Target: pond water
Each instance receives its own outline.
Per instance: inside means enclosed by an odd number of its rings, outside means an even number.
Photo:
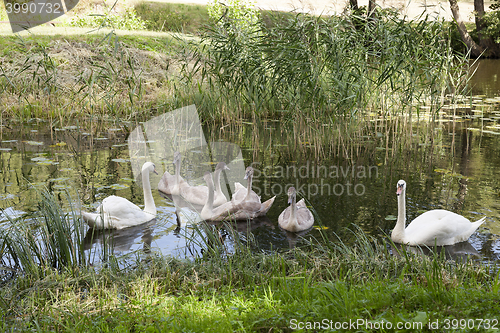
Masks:
[[[324,140],[336,140],[335,148],[319,147],[319,143],[302,142],[296,138],[293,145],[284,138],[293,137],[293,126],[272,121],[249,122],[233,128],[206,127],[200,126],[195,108],[186,108],[174,118],[171,112],[141,124],[115,123],[104,132],[86,133],[76,126],[55,127],[42,121],[3,124],[0,133],[0,206],[3,211],[0,217],[0,228],[8,224],[5,214],[29,218],[37,209],[38,197],[33,187],[46,188],[56,194],[66,209],[70,209],[63,193],[71,193],[74,205],[93,212],[102,199],[111,194],[122,196],[138,204],[143,203],[139,171],[143,161],[153,160],[160,175],[150,178],[158,214],[155,220],[141,226],[94,235],[89,231],[85,246],[87,250],[102,247],[102,241],[113,241],[115,254],[125,254],[140,250],[159,252],[182,258],[191,258],[200,254],[203,242],[198,234],[204,232],[181,213],[181,229],[177,225],[174,202],[160,195],[156,188],[163,171],[173,172],[173,151],[183,151],[182,176],[193,184],[203,184],[201,177],[206,170],[213,170],[215,163],[222,160],[232,168],[223,175],[224,189],[229,195],[236,180],[244,184],[244,166],[252,165],[255,169],[254,190],[266,200],[276,194],[276,200],[267,217],[251,223],[241,222],[236,227],[244,240],[252,232],[256,251],[270,251],[290,248],[302,242],[301,236],[321,238],[320,231],[333,238],[349,239],[355,226],[380,239],[391,232],[397,212],[396,183],[400,178],[407,181],[407,221],[411,220],[427,209],[443,208],[456,212],[472,220],[487,216],[486,222],[470,238],[468,248],[455,250],[475,254],[485,260],[498,260],[500,256],[500,103],[499,83],[496,78],[482,79],[475,83],[477,97],[467,98],[443,109],[432,127],[427,122],[413,123],[406,133],[407,139],[403,145],[393,144],[400,133],[393,131],[387,136],[376,130],[370,135],[359,136],[354,142],[338,137]],[[285,232],[278,227],[277,217],[287,206],[286,189],[294,185],[316,213],[316,223],[312,230],[299,236]],[[232,235],[222,230],[228,252],[232,247]],[[383,120],[374,118],[373,124]],[[481,89],[479,82],[486,84]]]

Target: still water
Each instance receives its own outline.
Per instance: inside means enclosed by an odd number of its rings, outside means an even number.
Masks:
[[[255,251],[269,251],[287,249],[303,242],[299,236],[282,231],[278,226],[277,218],[287,205],[286,189],[295,186],[313,209],[316,217],[315,228],[300,236],[320,238],[320,230],[333,239],[338,236],[342,239],[350,238],[355,225],[373,237],[384,238],[394,228],[397,212],[396,183],[400,178],[407,181],[407,221],[411,220],[426,210],[442,208],[456,212],[474,221],[487,215],[486,221],[470,239],[465,251],[486,260],[499,260],[500,253],[500,95],[496,78],[482,79],[482,94],[443,108],[432,127],[422,122],[413,124],[408,130],[406,144],[400,145],[392,144],[400,133],[373,132],[356,138],[355,143],[335,136],[335,144],[329,146],[295,139],[299,146],[288,143],[283,137],[289,137],[293,126],[272,121],[248,122],[231,129],[201,126],[193,114],[179,118],[178,122],[162,116],[141,124],[115,123],[106,125],[107,130],[87,134],[77,126],[54,126],[39,120],[23,123],[3,124],[1,128],[0,189],[0,228],[8,224],[5,214],[28,219],[37,209],[38,196],[33,188],[46,188],[60,198],[62,206],[70,210],[64,193],[70,193],[74,206],[93,212],[102,199],[111,194],[122,196],[139,205],[143,204],[142,187],[138,171],[145,160],[153,160],[160,175],[150,178],[158,214],[156,219],[142,226],[93,235],[90,231],[85,241],[86,249],[98,249],[104,241],[113,241],[115,254],[127,254],[136,251],[159,252],[181,258],[191,258],[201,253],[200,230],[181,214],[181,225],[178,229],[174,203],[155,190],[163,171],[175,172],[171,163],[174,150],[183,150],[182,176],[192,184],[203,184],[201,177],[206,170],[212,170],[218,161],[224,160],[232,168],[223,175],[225,191],[229,196],[236,180],[243,183],[243,169],[250,164],[255,168],[254,189],[265,200],[276,195],[275,203],[265,218],[251,223],[239,223],[236,227],[243,239],[254,237]],[[228,251],[231,251],[233,237],[222,229]]]

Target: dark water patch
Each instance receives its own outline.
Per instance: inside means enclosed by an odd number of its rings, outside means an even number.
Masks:
[[[490,97],[500,96],[500,59],[482,59],[474,62],[471,70],[474,74],[471,79],[470,84],[472,91],[472,95],[484,95]]]

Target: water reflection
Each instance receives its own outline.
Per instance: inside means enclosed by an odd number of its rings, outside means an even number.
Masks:
[[[409,246],[398,244],[390,243],[390,247],[393,255],[400,257],[405,257],[405,251],[413,254],[420,255],[428,256],[430,257],[442,255],[444,254],[444,257],[449,260],[453,260],[459,262],[463,262],[473,258],[476,259],[481,258],[480,254],[468,241],[464,241],[453,245],[429,247],[427,246]]]
[[[491,97],[500,96],[500,59],[482,59],[480,60],[474,61],[470,71],[474,73],[471,79],[470,85],[472,89],[472,93],[476,95],[486,95],[487,97]]]
[[[140,225],[119,230],[113,229],[104,230],[89,228],[83,241],[84,250],[89,250],[98,243],[102,247],[108,247],[113,249],[115,253],[129,253],[134,245],[139,244],[145,253],[149,253],[151,250],[151,246],[153,239],[153,232],[156,226],[156,219],[155,219]]]

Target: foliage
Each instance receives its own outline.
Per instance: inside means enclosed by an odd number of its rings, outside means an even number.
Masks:
[[[86,264],[86,259],[82,244],[84,236],[84,228],[74,210],[70,213],[64,213],[54,195],[45,190],[38,193],[40,199],[37,213],[33,220],[27,219],[15,220],[9,219],[10,225],[6,228],[0,228],[0,248],[5,249],[2,258],[7,258],[15,268],[23,271],[25,276],[37,279],[43,279],[46,274],[50,274],[50,269],[67,270],[74,272]]]
[[[8,16],[4,6],[0,6],[0,21],[8,21]]]
[[[209,22],[209,19],[206,6],[200,5],[191,5],[172,3],[163,3],[159,2],[151,3],[142,2],[135,6],[135,9],[140,18],[146,23],[146,27],[148,30],[159,31],[168,31],[189,33],[194,34],[198,34],[202,27]]]
[[[194,261],[183,261],[153,255],[141,258],[124,268],[111,262],[97,270],[82,269],[78,275],[61,272],[50,272],[45,279],[38,280],[22,277],[0,290],[0,308],[4,314],[1,326],[5,332],[11,329],[67,332],[111,331],[180,332],[288,331],[297,322],[315,322],[326,318],[333,323],[359,319],[374,323],[379,322],[417,324],[407,331],[427,331],[429,322],[466,318],[494,319],[499,311],[498,296],[498,272],[490,273],[489,267],[472,261],[450,262],[438,253],[427,257],[399,248],[367,238],[361,231],[356,231],[355,238],[347,242],[314,242],[303,248],[283,253],[251,253],[243,247],[232,256],[221,256],[219,251]]]
[[[81,14],[71,17],[68,21],[68,25],[76,27],[97,28],[110,27],[114,29],[131,30],[141,30],[146,29],[146,22],[144,21],[138,16],[134,7],[125,6],[123,13],[114,13],[111,8],[105,8],[105,12],[102,14],[89,14],[87,15]]]
[[[205,98],[218,103],[218,110],[223,106],[248,116],[253,113],[261,117],[286,115],[288,120],[310,118],[330,122],[338,116],[354,116],[367,110],[393,108],[401,110],[408,108],[416,101],[441,94],[447,87],[445,80],[446,73],[456,66],[441,22],[429,21],[408,22],[391,15],[378,19],[369,19],[362,29],[356,26],[359,19],[368,20],[354,15],[345,17],[315,17],[300,13],[290,17],[280,16],[273,25],[261,26],[255,34],[240,35],[234,31],[218,25],[207,31],[201,47],[195,55],[197,67],[184,75],[189,80],[201,76],[211,94]],[[205,105],[205,101],[198,101],[197,105]]]
[[[0,54],[0,100],[5,107],[4,111],[10,116],[22,119],[36,117],[46,119],[53,117],[61,119],[70,119],[76,115],[111,118],[120,116],[122,120],[131,116],[134,106],[147,105],[138,109],[147,109],[153,99],[157,102],[159,91],[164,91],[163,85],[171,58],[170,52],[175,52],[177,46],[175,40],[169,36],[152,38],[139,36],[117,36],[113,33],[78,36],[33,36],[23,37],[9,36],[0,41],[3,54]],[[151,53],[152,49],[160,54]]]
[[[494,10],[496,11],[491,11],[485,12],[484,17],[483,15],[483,20],[485,24],[485,28],[481,31],[484,35],[492,37],[495,43],[500,44],[500,10]]]
[[[260,22],[260,13],[256,8],[252,0],[228,0],[224,2],[217,0],[211,0],[208,4],[207,9],[209,15],[216,24],[221,28],[230,31],[230,33],[238,35],[251,34],[256,31]]]

